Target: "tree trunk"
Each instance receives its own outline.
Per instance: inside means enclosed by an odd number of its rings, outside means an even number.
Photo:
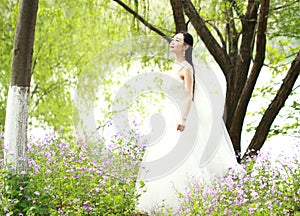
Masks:
[[[248,105],[250,101],[257,80],[263,65],[265,59],[266,41],[266,34],[265,34],[267,27],[267,23],[269,11],[269,0],[262,0],[260,10],[258,22],[256,44],[256,52],[251,71],[250,75],[242,89],[242,92],[239,97],[238,104],[236,105],[236,109],[232,118],[232,121],[229,132],[235,149],[239,156],[241,151],[240,145],[241,147],[241,137],[243,125]],[[240,157],[237,158],[240,159]]]
[[[266,139],[271,126],[274,120],[278,114],[280,110],[284,105],[285,102],[292,91],[292,89],[296,81],[299,76],[300,68],[300,50],[292,63],[290,68],[283,82],[274,99],[271,103],[268,108],[265,112],[258,126],[245,155],[243,157],[244,160],[247,156],[256,155],[258,150],[260,150],[264,143]]]
[[[16,32],[14,40],[14,46],[9,90],[8,95],[5,128],[5,135],[4,139],[5,147],[5,162],[13,172],[17,173],[26,172],[28,167],[27,138],[28,116],[28,111],[30,87],[31,73],[32,60],[34,40],[34,36],[38,6],[38,0],[20,0]]]
[[[174,21],[175,19],[176,33],[178,33],[182,31],[187,31],[187,27],[185,23],[184,15],[182,5],[181,0],[170,0],[171,6],[172,6]]]

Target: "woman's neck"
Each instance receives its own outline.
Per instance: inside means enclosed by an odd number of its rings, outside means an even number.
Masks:
[[[176,62],[177,63],[181,63],[187,60],[185,58],[182,54],[178,54],[177,52],[176,57],[175,63]]]

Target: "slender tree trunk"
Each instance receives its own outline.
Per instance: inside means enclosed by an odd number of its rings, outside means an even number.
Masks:
[[[285,102],[292,91],[292,89],[296,81],[299,76],[300,68],[300,50],[292,63],[290,68],[286,76],[283,81],[283,82],[274,99],[271,103],[268,108],[265,112],[257,128],[253,138],[248,148],[246,153],[243,157],[243,159],[250,155],[256,155],[258,150],[262,147],[266,139],[271,126],[274,120],[278,114],[281,108],[283,107]],[[249,151],[253,149],[255,151]]]
[[[14,46],[9,90],[8,95],[5,128],[5,135],[4,139],[5,149],[5,161],[6,165],[9,165],[13,172],[19,173],[27,171],[28,164],[27,141],[28,113],[29,97],[30,89],[31,71],[35,29],[38,6],[38,0],[20,0],[16,32],[14,40]]]

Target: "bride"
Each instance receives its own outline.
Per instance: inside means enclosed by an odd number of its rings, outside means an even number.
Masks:
[[[138,175],[137,184],[144,181],[144,187],[140,190],[141,194],[138,201],[137,210],[141,212],[146,212],[150,215],[155,215],[155,213],[160,206],[171,207],[174,212],[178,209],[179,205],[178,199],[176,195],[178,191],[182,191],[187,187],[189,178],[194,177],[204,180],[208,180],[214,176],[224,176],[230,169],[239,170],[231,142],[222,119],[223,105],[221,92],[212,92],[209,88],[214,85],[208,77],[213,76],[205,68],[204,63],[201,67],[202,74],[196,72],[196,65],[193,64],[192,57],[193,38],[188,32],[183,32],[175,35],[170,44],[170,50],[174,53],[176,58],[175,65],[170,76],[172,79],[166,87],[166,91],[172,93],[172,99],[177,106],[177,112],[169,111],[167,115],[172,116],[167,122],[168,130],[166,134],[167,139],[162,139],[153,145],[147,147]],[[157,159],[162,157],[164,160]]]

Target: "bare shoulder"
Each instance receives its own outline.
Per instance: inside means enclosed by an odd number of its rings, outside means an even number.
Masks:
[[[193,75],[193,68],[191,64],[190,64],[186,61],[182,63],[181,64],[181,69],[179,71],[179,76],[183,79],[185,79],[183,78],[187,76],[192,77]]]
[[[185,62],[183,69],[185,73],[188,72],[194,73],[193,72],[193,68],[191,64],[186,61]]]

